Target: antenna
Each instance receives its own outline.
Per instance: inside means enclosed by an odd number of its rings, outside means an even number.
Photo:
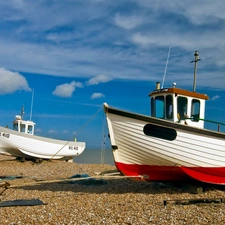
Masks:
[[[193,63],[194,62],[195,63],[194,68],[194,77],[193,88],[193,92],[195,92],[196,88],[196,82],[197,68],[197,62],[201,60],[200,58],[199,60],[199,52],[197,51],[195,51],[194,57],[195,55],[195,60],[194,60],[189,63]]]
[[[170,54],[171,47],[170,45],[167,58],[166,65],[163,78],[162,84],[162,88],[163,88],[166,74],[167,68],[168,63]]]
[[[21,119],[23,119],[23,116],[25,112],[24,111],[24,106],[22,106],[21,111]]]
[[[32,91],[32,96],[31,105],[30,118],[30,122],[32,118],[32,112],[33,106],[33,102],[34,92],[34,88]]]

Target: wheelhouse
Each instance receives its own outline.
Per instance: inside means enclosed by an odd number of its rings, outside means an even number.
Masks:
[[[148,95],[151,97],[151,116],[154,117],[175,122],[177,122],[201,128],[204,128],[205,106],[205,101],[209,99],[207,95],[189,91],[177,88],[174,82],[173,87],[169,88],[165,88],[161,89],[158,81],[156,85],[156,89]]]
[[[34,127],[36,124],[34,122],[30,121],[26,121],[22,120],[22,117],[18,115],[15,118],[14,122],[13,120],[13,130],[24,133],[32,135],[34,134]]]

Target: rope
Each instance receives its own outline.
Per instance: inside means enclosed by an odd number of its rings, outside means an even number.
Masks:
[[[101,106],[98,110],[86,123],[76,132],[74,136],[76,135],[85,127],[97,116],[100,111],[101,109],[102,111],[102,107]],[[52,160],[66,145],[71,141],[67,141],[56,153],[49,159]]]
[[[81,178],[71,178],[55,180],[51,180],[39,181],[27,183],[20,184],[14,185],[8,185],[4,188],[7,189],[21,187],[31,186],[39,184],[52,183],[57,183],[69,181],[78,181],[91,179],[96,178],[94,179],[99,178],[101,178],[102,180],[103,176],[104,175],[100,175],[96,176]],[[135,176],[104,176],[104,178],[108,179],[113,178],[125,179],[128,178],[136,178],[143,179],[143,176],[139,175]]]
[[[81,130],[79,130],[74,134],[76,135],[77,134],[85,127],[95,118],[102,109],[102,105],[97,111],[90,119],[90,120],[87,121],[80,129]]]
[[[104,112],[103,115],[103,129],[102,127],[103,132],[103,136],[101,148],[101,164],[104,164],[105,148],[106,140],[106,119],[104,115]]]

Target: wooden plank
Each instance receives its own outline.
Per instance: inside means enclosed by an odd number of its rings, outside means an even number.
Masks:
[[[182,199],[168,200],[164,200],[164,205],[182,205],[195,204],[199,204],[214,203],[218,204],[225,203],[225,198],[203,198],[199,199]]]

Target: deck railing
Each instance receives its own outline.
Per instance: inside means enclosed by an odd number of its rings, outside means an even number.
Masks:
[[[225,126],[225,123],[223,123],[219,122],[206,119],[203,119],[199,118],[199,120],[201,120],[205,122],[209,122],[210,123],[218,125],[217,126],[217,131],[220,132],[220,128],[221,126]]]
[[[217,124],[217,131],[220,132],[220,127],[223,126],[225,127],[225,123],[223,123],[219,122],[206,119],[199,118],[193,117],[189,118],[184,118],[179,120],[188,120],[186,119],[198,122],[200,120],[206,122],[212,123],[213,124]]]

